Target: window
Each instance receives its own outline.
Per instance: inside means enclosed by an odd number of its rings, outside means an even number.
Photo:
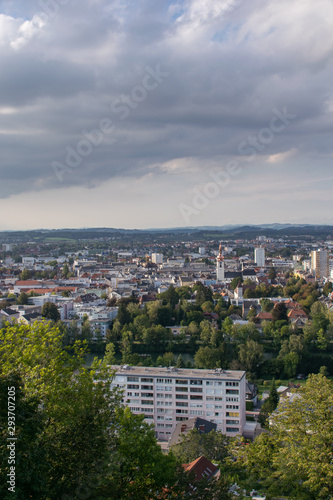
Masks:
[[[157,391],[164,391],[164,387],[162,386],[157,385],[156,388]]]
[[[181,385],[186,385],[188,384],[188,380],[180,379],[176,379],[176,384],[178,385],[183,384]]]
[[[162,423],[158,423],[157,426],[159,428],[164,428],[164,425],[166,424]]]
[[[141,405],[153,405],[154,403],[153,401],[147,400],[141,400]]]
[[[152,398],[154,396],[153,393],[149,393],[143,392],[141,393],[141,397],[148,397]]]
[[[141,410],[141,408],[139,407],[130,407],[130,410],[133,412],[140,412]]]
[[[236,397],[226,397],[226,401],[231,402],[237,402],[240,400]]]
[[[196,415],[200,416],[203,415],[203,411],[197,410],[190,410],[190,415]]]
[[[139,377],[127,377],[127,382],[139,382]]]
[[[165,412],[165,414],[169,414],[169,415],[173,413],[173,410],[171,409],[166,409]]]
[[[176,399],[188,399],[188,395],[186,395],[176,394]]]
[[[172,394],[165,394],[165,398],[167,399],[171,399],[172,398]]]
[[[139,385],[136,385],[130,384],[126,387],[129,389],[139,389]]]
[[[154,411],[154,409],[152,408],[142,408],[142,412],[153,413]]]
[[[215,401],[223,401],[223,398],[221,397],[215,397]]]
[[[191,387],[190,390],[190,392],[194,393],[194,392],[198,393],[202,393],[203,391],[203,389],[199,387],[198,388],[196,387]],[[208,391],[207,392],[208,394]]]
[[[226,430],[226,432],[230,432],[232,433],[239,432],[239,428],[235,428],[237,427],[233,428],[227,427]]]
[[[168,428],[172,428],[173,426],[173,424],[165,424],[165,427]]]
[[[153,390],[153,386],[151,385],[142,385],[141,388],[141,390]]]
[[[157,383],[164,383],[164,379],[162,378],[157,378]]]
[[[157,420],[164,420],[164,416],[157,416]]]
[[[157,393],[157,398],[164,398],[164,394],[162,393]]]
[[[214,397],[208,396],[206,397],[206,401],[214,401]]]
[[[176,407],[188,407],[188,403],[186,402],[176,402]]]
[[[206,404],[206,408],[212,409],[213,407],[214,409],[214,404]]]
[[[226,382],[226,386],[227,386],[231,387],[229,386],[237,387],[239,386],[239,382]]]
[[[157,406],[163,406],[164,405],[164,401],[157,401]]]
[[[157,413],[164,413],[164,409],[162,408],[158,408],[157,411]]]
[[[171,401],[167,401],[166,403],[165,401],[165,406],[172,406],[172,402]]]
[[[167,384],[172,384],[172,379],[165,379],[164,383]]]
[[[203,396],[190,395],[190,399],[193,400],[202,400],[203,398]]]
[[[190,381],[190,385],[203,385],[203,384],[202,380],[195,379],[191,379]]]
[[[226,394],[233,394],[238,395],[239,393],[239,391],[234,389],[226,389]]]
[[[177,387],[176,390],[178,392],[188,392],[188,387]],[[191,391],[193,390],[192,388]]]
[[[153,383],[153,378],[141,378],[141,383]]]
[[[223,382],[219,381],[215,381],[214,384],[216,386],[222,386],[223,384]]]
[[[153,415],[145,415],[145,419],[153,419],[154,418]]]
[[[215,383],[212,381],[206,381],[206,385],[212,385]]]
[[[227,412],[226,415],[228,417],[235,417],[239,418],[239,412]]]
[[[239,425],[239,420],[228,420],[227,418],[226,423],[228,425]]]
[[[238,410],[239,408],[239,406],[237,405],[226,405],[226,408],[229,409],[233,409]]]
[[[187,414],[188,412],[187,410],[177,409],[176,408],[176,413],[179,414]]]

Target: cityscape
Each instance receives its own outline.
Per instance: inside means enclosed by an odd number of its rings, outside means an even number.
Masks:
[[[333,277],[332,156],[333,96],[332,92],[333,4],[330,0],[256,0],[84,0],[0,0],[0,364],[0,500],[333,500]]]

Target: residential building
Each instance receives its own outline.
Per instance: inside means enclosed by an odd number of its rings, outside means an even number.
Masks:
[[[316,278],[327,277],[331,276],[330,275],[329,258],[329,253],[326,251],[322,250],[318,250],[316,251],[312,251],[311,254],[311,268],[315,273]]]
[[[255,248],[254,255],[254,260],[256,265],[261,268],[264,267],[265,267],[265,249],[261,247],[257,248]]]
[[[157,253],[152,253],[151,259],[153,264],[163,264],[163,254]]]
[[[246,388],[245,371],[235,371],[218,369],[212,370],[200,370],[190,369],[133,367],[126,365],[112,367],[116,372],[112,385],[121,387],[124,391],[124,403],[129,406],[132,412],[145,415],[145,420],[154,425],[157,438],[161,440],[168,440],[175,429],[177,423],[198,416],[217,424],[217,429],[230,436],[242,434],[246,418],[245,398]]]

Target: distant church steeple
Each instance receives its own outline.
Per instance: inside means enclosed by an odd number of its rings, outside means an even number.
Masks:
[[[219,249],[219,253],[216,259],[217,263],[217,267],[216,271],[217,277],[217,281],[224,281],[225,279],[224,263],[224,259],[222,251],[222,244],[220,243]]]

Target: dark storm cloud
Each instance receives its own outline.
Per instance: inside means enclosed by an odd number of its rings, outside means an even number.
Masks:
[[[332,120],[333,100],[331,91],[333,42],[330,23],[333,19],[333,8],[329,1],[321,0],[316,7],[310,0],[291,8],[286,0],[277,5],[273,0],[262,0],[256,3],[194,0],[176,3],[141,0],[137,2],[115,1],[89,1],[81,3],[72,0],[29,38],[23,38],[29,26],[22,27],[22,19],[29,20],[42,11],[39,2],[35,3],[35,11],[22,5],[19,15],[12,2],[5,2],[3,12],[7,17],[2,19],[2,25],[10,26],[11,46],[6,38],[0,45],[0,148],[1,198],[25,191],[67,186],[95,186],[115,176],[142,176],[156,166],[155,175],[166,175],[162,165],[171,160],[192,157],[202,162],[202,170],[208,162],[217,158],[239,156],[238,145],[267,127],[275,109],[286,109],[297,117],[292,125],[274,136],[274,140],[266,146],[261,155],[278,155],[291,149],[320,158],[322,171],[328,171],[332,145],[329,136]],[[96,129],[104,117],[113,120],[114,129],[80,164],[79,168],[65,175],[61,185],[51,166],[54,161],[65,164],[67,147],[75,149],[84,138],[82,131]],[[168,74],[143,100],[129,108],[125,119],[112,105],[116,99],[125,102],[137,86],[141,86],[148,67],[156,69],[157,65]],[[295,161],[294,170],[299,172],[299,163]],[[285,15],[289,8],[289,21]]]

